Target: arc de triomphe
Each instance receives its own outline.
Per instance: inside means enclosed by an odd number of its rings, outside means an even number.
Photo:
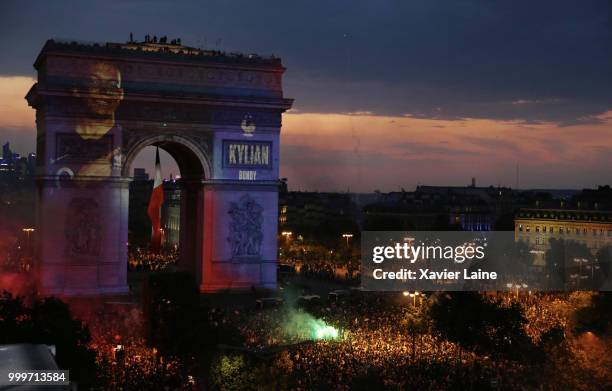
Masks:
[[[279,145],[282,113],[291,107],[293,100],[284,98],[281,83],[284,70],[279,59],[202,50],[174,44],[140,43],[113,44],[87,44],[49,40],[34,63],[39,78],[26,97],[29,104],[36,109],[38,202],[37,207],[38,238],[36,271],[39,290],[44,294],[75,295],[127,293],[128,200],[131,165],[138,152],[148,145],[158,146],[172,155],[181,170],[180,266],[195,273],[202,293],[229,288],[276,287]]]

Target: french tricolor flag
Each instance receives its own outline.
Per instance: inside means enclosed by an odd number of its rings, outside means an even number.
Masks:
[[[150,250],[158,254],[161,248],[162,240],[161,215],[161,208],[164,201],[163,183],[159,155],[159,150],[157,147],[156,152],[155,175],[153,188],[148,207],[147,212],[152,224],[152,233]]]

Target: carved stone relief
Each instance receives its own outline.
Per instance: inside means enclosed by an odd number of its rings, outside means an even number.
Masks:
[[[263,220],[263,207],[247,194],[242,196],[238,202],[231,202],[228,214],[230,215],[229,234],[227,239],[230,244],[232,252],[232,258],[235,259],[247,257],[259,258],[261,255],[261,246],[263,238],[262,226]]]

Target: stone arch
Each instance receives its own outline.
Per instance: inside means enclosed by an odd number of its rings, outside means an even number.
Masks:
[[[212,178],[211,164],[209,156],[205,149],[187,136],[169,134],[155,134],[142,137],[131,143],[126,149],[122,169],[122,177],[131,177],[130,172],[133,162],[138,154],[147,146],[157,146],[170,154],[176,162],[179,167],[181,177],[180,184],[181,201],[180,212],[180,236],[179,240],[180,252],[179,266],[184,270],[191,271],[196,277],[197,282],[201,282],[201,262],[203,248],[201,242],[204,232],[204,212],[202,206],[204,194],[203,195],[202,180]]]
[[[144,137],[132,145],[125,151],[122,168],[122,177],[129,177],[132,164],[137,155],[147,146],[157,146],[166,151],[174,158],[178,165],[182,178],[195,180],[212,178],[212,167],[208,153],[196,143],[191,140],[187,137],[177,135],[163,134]]]
[[[279,152],[282,113],[290,108],[293,101],[283,96],[281,80],[285,70],[279,58],[227,55],[212,56],[206,52],[153,50],[148,43],[124,43],[90,44],[49,40],[35,62],[39,80],[26,95],[27,102],[36,109],[37,127],[38,187],[36,271],[37,287],[43,294],[76,295],[124,294],[128,292],[127,276],[130,170],[137,154],[146,146],[160,146],[175,159],[181,172],[181,225],[180,230],[181,262],[198,277],[201,292],[257,287],[276,288]],[[72,237],[83,224],[89,227],[91,246],[70,247]],[[74,173],[84,166],[93,168],[73,176],[69,186],[56,186],[62,166]],[[193,74],[205,75],[211,72],[222,75],[243,73],[244,80],[236,85],[235,77],[193,78]],[[235,219],[245,214],[252,214],[261,224],[235,224]],[[255,158],[264,148],[268,157],[266,164]],[[241,151],[240,163],[230,158],[235,151]],[[228,240],[233,235],[241,241]]]

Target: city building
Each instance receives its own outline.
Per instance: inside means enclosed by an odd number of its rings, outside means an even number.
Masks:
[[[145,181],[149,180],[149,175],[146,171],[145,168],[134,168],[133,173],[133,180],[136,181]]]
[[[279,232],[286,231],[294,232],[296,238],[303,237],[305,240],[331,244],[337,242],[341,237],[341,233],[355,233],[359,231],[359,211],[352,199],[352,195],[348,193],[291,192],[280,192],[279,197]]]
[[[534,249],[533,253],[535,254],[534,265],[542,267],[545,263],[545,252],[550,249],[550,239],[560,239],[582,243],[595,255],[598,250],[612,243],[612,211],[569,209],[521,209],[515,219],[515,240],[524,242]]]
[[[6,142],[2,148],[2,158],[0,158],[0,181],[5,182],[11,182],[28,180],[35,174],[36,162],[36,153],[29,153],[27,157],[23,157],[19,154],[13,152],[10,148],[10,143]]]
[[[164,181],[164,202],[161,213],[161,223],[164,230],[164,245],[167,246],[178,247],[180,238],[180,223],[181,201],[181,193],[179,183],[173,180]]]
[[[298,225],[310,227],[318,227],[330,218],[343,218],[355,216],[355,207],[351,200],[350,194],[346,193],[293,192],[289,192],[279,194],[279,224],[280,228]]]
[[[151,236],[151,223],[147,211],[153,186],[153,180],[149,179],[149,174],[142,168],[135,168],[133,172],[133,180],[130,184],[129,219],[129,243],[137,247],[145,247],[149,244]],[[164,180],[164,201],[161,212],[161,224],[164,231],[164,245],[169,246],[175,246],[179,244],[180,230],[180,220],[181,194],[179,182],[172,180]]]
[[[573,241],[585,245],[592,255],[596,255],[600,249],[612,245],[612,189],[608,186],[604,186],[597,189],[585,189],[568,199],[558,199],[542,201],[536,201],[535,207],[521,209],[515,217],[515,240],[524,242],[531,247],[535,266],[545,266],[545,253],[551,248],[551,239]]]
[[[386,193],[380,193],[376,201],[365,206],[362,211],[362,226],[368,229],[403,230],[443,230],[486,231],[494,229],[499,229],[498,222],[505,215],[513,215],[516,207],[515,201],[515,192],[508,188],[498,187],[476,187],[474,180],[470,186],[418,186],[414,192],[405,191]]]

